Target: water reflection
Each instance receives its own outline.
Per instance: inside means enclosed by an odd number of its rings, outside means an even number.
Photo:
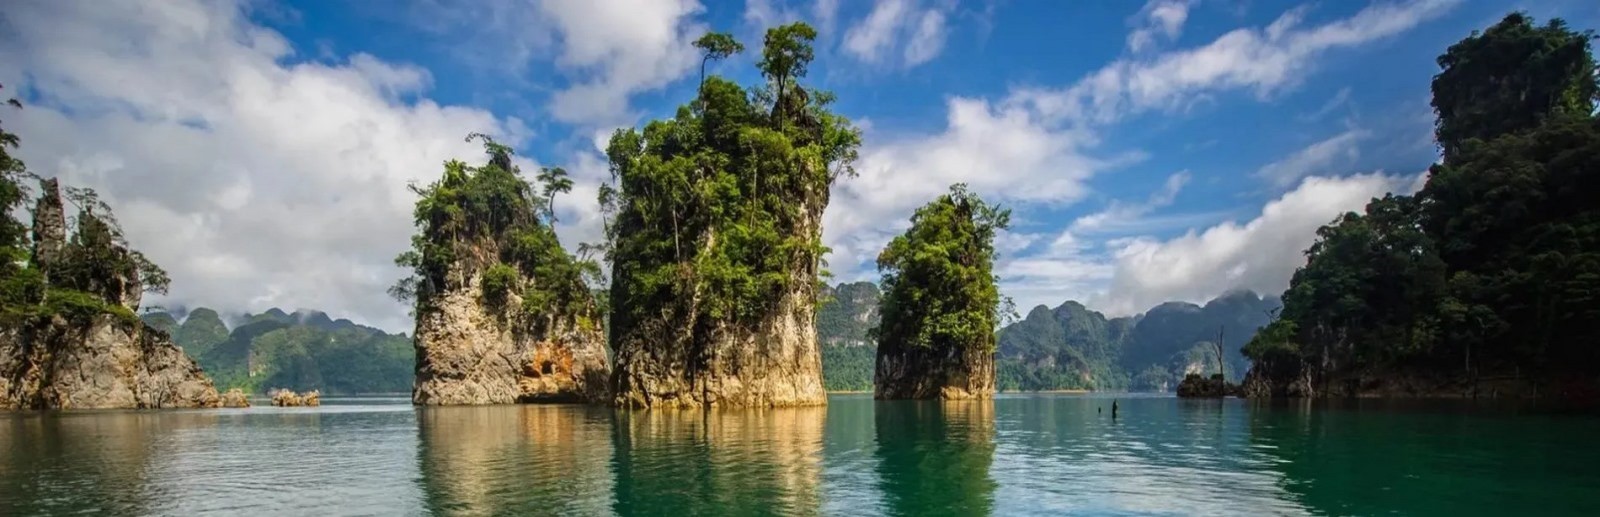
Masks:
[[[1548,414],[1524,414],[1526,407],[1516,403],[1459,401],[1356,401],[1264,403],[1251,412],[1250,430],[1254,447],[1275,460],[1275,468],[1284,474],[1283,486],[1296,500],[1319,513],[1354,514],[1468,515],[1499,512],[1489,509],[1526,508],[1542,515],[1595,515],[1600,509],[1594,495],[1600,479],[1592,466],[1600,463],[1600,452],[1593,447],[1574,446],[1574,438],[1600,436],[1600,420]]]
[[[894,515],[988,515],[993,508],[996,483],[989,473],[995,447],[994,404],[992,400],[969,401],[885,401],[876,403],[875,412],[879,480],[878,485],[884,496],[887,513]]]
[[[430,511],[444,515],[534,514],[604,514],[609,505],[612,481],[608,467],[610,460],[610,411],[586,406],[508,405],[504,406],[432,407],[418,409],[422,487]]]
[[[162,426],[166,420],[130,413],[103,416],[80,414],[53,418],[40,413],[0,420],[0,515],[21,515],[71,513],[139,514],[149,512],[151,492],[146,485],[150,475],[150,439],[153,427]]]
[[[827,412],[824,407],[763,409],[618,411],[615,416],[613,467],[616,483],[614,511],[619,514],[714,515],[806,515],[819,513],[823,430]]]

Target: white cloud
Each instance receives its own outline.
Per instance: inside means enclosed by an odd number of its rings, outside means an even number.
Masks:
[[[1304,177],[1350,169],[1347,163],[1359,157],[1358,142],[1369,135],[1366,131],[1351,129],[1325,140],[1314,143],[1280,160],[1263,166],[1256,172],[1257,176],[1266,180],[1276,188],[1288,188]]]
[[[1178,193],[1189,181],[1191,176],[1188,171],[1181,171],[1168,177],[1161,189],[1151,195],[1149,199],[1141,203],[1126,203],[1114,201],[1104,210],[1083,216],[1073,221],[1069,228],[1073,232],[1084,233],[1121,231],[1133,227],[1142,227],[1142,219],[1152,211],[1172,204]]]
[[[1088,133],[1069,129],[1054,129],[1041,124],[1035,114],[1023,109],[998,108],[983,100],[956,98],[949,99],[946,126],[941,133],[898,138],[892,135],[870,134],[857,167],[860,177],[841,180],[834,188],[832,200],[824,217],[825,241],[834,251],[829,260],[842,271],[869,262],[892,235],[904,229],[910,212],[947,190],[952,183],[967,183],[973,191],[996,201],[1056,205],[1076,201],[1086,193],[1084,181],[1096,171],[1117,164],[1084,156],[1083,149],[1095,142]]]
[[[941,52],[946,38],[945,13],[935,10],[928,10],[923,13],[920,21],[905,49],[904,54],[905,63],[908,67],[918,65],[930,61]]]
[[[576,84],[555,93],[550,104],[552,114],[559,120],[592,127],[630,122],[634,115],[628,111],[628,100],[633,94],[662,87],[690,72],[699,61],[691,42],[707,30],[692,18],[704,10],[696,0],[595,0],[579,2],[568,0],[542,0],[537,6],[549,19],[560,38],[561,49],[555,63],[573,77]]]
[[[1370,199],[1391,192],[1409,193],[1419,184],[1414,175],[1391,175],[1375,173],[1345,177],[1308,177],[1295,189],[1265,205],[1258,217],[1242,224],[1230,221],[1164,241],[1148,238],[1129,240],[1111,252],[1114,269],[1107,292],[1093,300],[1091,305],[1110,314],[1133,314],[1168,300],[1203,302],[1231,289],[1244,288],[1264,293],[1277,293],[1285,289],[1295,269],[1304,264],[1303,251],[1315,240],[1315,229],[1332,221],[1340,213],[1361,210]]]
[[[1350,102],[1351,89],[1348,87],[1344,87],[1315,111],[1301,116],[1302,120],[1313,122],[1320,120],[1330,114],[1334,111],[1346,105]],[[1429,111],[1429,122],[1431,123],[1433,113]]]
[[[1194,5],[1194,0],[1149,0],[1135,17],[1137,27],[1127,36],[1127,47],[1134,52],[1142,52],[1155,44],[1159,35],[1169,40],[1177,38],[1181,33],[1183,25],[1188,17],[1189,9]]]
[[[1253,89],[1260,98],[1297,84],[1321,54],[1334,49],[1354,46],[1392,36],[1439,15],[1456,5],[1459,0],[1417,0],[1370,5],[1353,16],[1315,27],[1302,27],[1305,8],[1287,11],[1265,29],[1242,28],[1226,33],[1206,46],[1149,57],[1136,57],[1114,62],[1065,89],[1023,89],[1014,93],[1009,102],[1030,104],[1051,118],[1112,122],[1124,116],[1153,109],[1177,109],[1190,105],[1200,95],[1228,89]]]
[[[436,179],[445,159],[479,157],[482,148],[462,140],[468,132],[487,132],[515,142],[528,136],[521,124],[480,110],[401,99],[421,96],[432,81],[427,71],[359,54],[337,64],[293,63],[290,45],[278,34],[249,22],[240,4],[175,0],[159,2],[12,2],[6,8],[7,25],[14,30],[0,46],[0,83],[33,92],[40,100],[5,117],[24,141],[20,151],[34,172],[98,189],[117,211],[131,243],[168,269],[174,279],[170,296],[153,302],[211,306],[224,311],[260,311],[272,306],[320,309],[398,330],[408,330],[404,307],[386,297],[385,288],[404,273],[391,260],[408,245],[413,197],[405,188],[408,181]]]
[[[925,8],[918,6],[914,0],[885,0],[876,4],[871,12],[858,23],[847,30],[841,45],[846,53],[868,64],[895,64],[909,68],[931,61],[942,52],[948,31],[946,25],[950,5],[936,5]],[[891,63],[898,48],[901,59],[896,63]]]

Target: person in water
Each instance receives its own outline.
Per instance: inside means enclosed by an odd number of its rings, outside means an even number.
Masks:
[[[1118,403],[1116,399],[1114,399],[1112,409],[1113,409],[1112,414],[1113,419],[1117,418],[1118,414],[1118,410],[1119,408]]]

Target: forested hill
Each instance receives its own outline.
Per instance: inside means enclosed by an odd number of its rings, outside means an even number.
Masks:
[[[1240,350],[1282,305],[1276,296],[1263,297],[1248,291],[1236,291],[1214,299],[1202,306],[1183,302],[1162,303],[1139,316],[1108,318],[1071,300],[1053,309],[1038,305],[1022,320],[1000,330],[998,381],[1001,390],[1089,389],[1100,390],[1171,391],[1186,372],[1213,373],[1218,369],[1215,344],[1220,334],[1228,377],[1237,379],[1249,367]]]
[[[274,388],[302,390],[318,389],[326,393],[390,393],[411,391],[415,367],[414,350],[411,339],[405,334],[392,334],[345,319],[334,319],[321,311],[300,311],[292,314],[276,308],[257,314],[246,314],[231,330],[217,312],[206,308],[197,308],[186,313],[152,312],[143,316],[145,323],[170,333],[175,342],[200,363],[221,390],[235,387],[258,393]]]
[[[878,324],[878,306],[881,293],[876,283],[863,281],[823,287],[820,293],[821,304],[818,309],[816,322],[823,363],[823,376],[826,389],[863,391],[872,389],[876,344],[868,335],[869,330]]]
[[[1173,301],[1155,307],[1139,316],[1109,318],[1070,300],[1053,309],[1040,305],[1028,313],[1025,318],[1000,330],[997,386],[1003,390],[1035,390],[1068,389],[1171,391],[1186,372],[1214,373],[1217,369],[1215,341],[1221,334],[1229,379],[1238,379],[1249,367],[1240,350],[1282,305],[1277,297],[1236,290],[1202,305]],[[822,348],[824,381],[828,390],[871,390],[875,347],[867,332],[877,323],[879,288],[872,282],[855,282],[826,288],[817,318],[818,338]]]

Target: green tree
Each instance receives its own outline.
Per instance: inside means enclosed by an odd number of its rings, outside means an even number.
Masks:
[[[906,233],[893,239],[878,257],[877,264],[882,276],[883,293],[881,322],[872,332],[882,350],[952,347],[992,351],[996,343],[995,333],[1002,321],[1004,305],[993,270],[995,233],[1009,224],[1010,211],[986,203],[963,184],[956,184],[946,194],[917,210]]]
[[[1490,139],[1503,134],[1531,129],[1553,117],[1591,115],[1597,93],[1595,64],[1589,49],[1593,32],[1573,32],[1561,19],[1553,19],[1540,28],[1524,13],[1514,12],[1483,32],[1477,32],[1451,47],[1436,60],[1442,71],[1433,79],[1433,106],[1438,114],[1437,135],[1448,159],[1472,139]]]

